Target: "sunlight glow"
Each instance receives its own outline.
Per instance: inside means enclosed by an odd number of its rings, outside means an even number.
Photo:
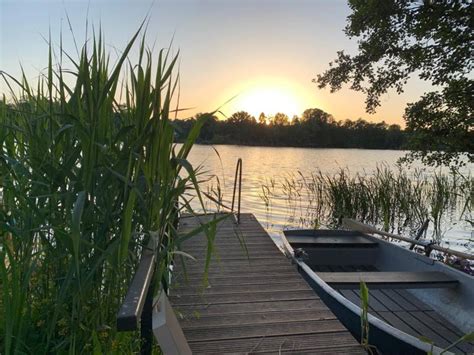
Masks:
[[[227,111],[234,112],[243,110],[248,112],[256,118],[263,112],[268,116],[274,115],[279,112],[284,113],[291,119],[294,115],[299,115],[305,110],[307,92],[296,86],[283,82],[262,81],[252,85],[245,85],[238,95],[229,103]]]

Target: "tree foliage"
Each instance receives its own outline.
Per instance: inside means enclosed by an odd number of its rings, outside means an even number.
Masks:
[[[200,113],[193,118],[185,120],[175,120],[174,124],[178,133],[178,139],[183,139],[187,136],[195,121],[207,116],[206,122],[202,128],[198,139],[199,143],[222,144],[233,144],[261,146],[281,146],[327,148],[357,148],[380,149],[400,149],[404,146],[406,133],[397,125],[389,125],[384,122],[372,123],[361,119],[355,120],[335,121],[331,115],[317,108],[306,109],[301,117],[295,116],[290,121],[287,115],[279,113],[267,118],[264,114],[260,114],[258,122],[255,118],[246,112],[241,111],[233,114],[226,120],[220,120],[213,115]]]
[[[349,38],[358,37],[358,52],[354,55],[345,54],[343,50],[337,53],[337,59],[331,63],[329,69],[314,79],[320,88],[329,87],[332,92],[339,90],[343,84],[349,84],[351,89],[362,92],[366,95],[366,111],[372,114],[380,104],[381,96],[391,90],[401,93],[410,77],[416,75],[432,84],[434,90],[425,94],[417,101],[407,105],[404,116],[408,131],[412,132],[409,147],[413,150],[405,159],[409,161],[418,158],[430,165],[462,165],[465,160],[461,156],[466,156],[468,161],[474,162],[473,99],[474,86],[472,78],[474,38],[472,2],[467,1],[348,0],[352,12],[349,17],[345,32]]]

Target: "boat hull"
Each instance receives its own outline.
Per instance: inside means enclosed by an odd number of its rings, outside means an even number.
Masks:
[[[450,268],[444,264],[384,240],[358,232],[310,230],[299,230],[295,231],[285,231],[285,236],[289,239],[284,240],[290,251],[302,248],[305,252],[294,259],[302,276],[313,289],[357,339],[361,340],[361,308],[356,304],[347,299],[339,288],[335,289],[323,279],[329,272],[321,272],[318,277],[318,264],[333,269],[332,265],[336,267],[352,265],[362,265],[364,261],[372,265],[377,272],[382,271],[386,274],[396,272],[403,274],[416,273],[431,273],[436,272],[448,275],[450,279],[455,279],[455,286],[450,288],[436,288],[414,289],[409,284],[405,294],[418,298],[446,318],[456,322],[463,333],[472,332],[474,319],[474,278],[457,270]],[[368,343],[376,348],[380,353],[389,354],[412,354],[441,353],[442,349],[422,341],[418,338],[392,326],[386,322],[369,313],[369,336]],[[340,236],[344,243],[331,242],[330,238],[337,239]],[[365,237],[366,242],[361,242],[356,239],[360,236]],[[371,242],[376,243],[377,247],[372,246]],[[324,240],[316,241],[319,236]],[[383,286],[391,288],[391,284]],[[358,242],[364,245],[358,247]]]

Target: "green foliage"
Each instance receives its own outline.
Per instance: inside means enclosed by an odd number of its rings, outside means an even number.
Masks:
[[[361,313],[360,317],[361,321],[361,343],[366,349],[370,349],[369,336],[369,330],[370,326],[368,318],[369,296],[369,290],[364,281],[360,281],[360,286],[361,308]]]
[[[137,334],[118,334],[115,327],[115,316],[127,289],[143,247],[151,238],[155,238],[158,278],[167,270],[173,254],[182,240],[192,237],[205,227],[179,236],[174,226],[179,212],[184,209],[192,211],[185,196],[191,192],[200,197],[195,171],[186,158],[207,118],[199,118],[179,150],[174,143],[174,130],[170,120],[173,99],[177,86],[177,76],[173,74],[178,57],[161,50],[155,57],[145,46],[145,35],[138,49],[138,63],[130,63],[127,58],[140,33],[138,29],[112,68],[102,34],[95,35],[84,46],[77,61],[65,53],[60,45],[57,62],[53,64],[54,50],[50,40],[47,70],[33,87],[24,75],[18,80],[1,71],[1,76],[11,90],[11,103],[4,98],[0,102],[0,278],[2,292],[0,300],[0,344],[2,353],[92,353],[135,352],[139,347]],[[214,218],[207,230],[209,239],[218,221]]]
[[[348,37],[358,37],[358,53],[352,56],[340,51],[334,63],[330,63],[330,68],[314,80],[322,88],[329,86],[332,92],[340,89],[343,84],[350,84],[350,88],[366,94],[366,110],[373,113],[380,104],[380,97],[392,88],[401,94],[409,77],[414,74],[438,87],[439,90],[424,94],[419,101],[408,105],[405,112],[406,128],[411,133],[410,148],[414,151],[406,157],[405,161],[421,158],[424,163],[431,165],[448,165],[457,166],[465,164],[464,155],[470,163],[474,161],[473,103],[472,96],[474,83],[470,74],[474,65],[472,58],[472,45],[474,38],[472,19],[472,3],[459,1],[424,1],[414,2],[399,0],[376,1],[348,0],[351,10],[345,32]]]

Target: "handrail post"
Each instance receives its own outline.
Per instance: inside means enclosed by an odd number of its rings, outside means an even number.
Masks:
[[[242,161],[243,160],[239,159],[240,163],[239,178],[239,188],[238,203],[237,222],[239,225],[240,221],[241,201],[241,197],[242,181]]]
[[[241,223],[240,222],[240,217],[241,199],[242,177],[242,160],[240,157],[237,162],[234,180],[234,184],[232,201],[231,210],[232,214],[234,212],[235,196],[237,185],[237,181],[239,185],[238,197],[238,201],[237,220],[237,224]],[[236,179],[239,178],[238,180]]]
[[[149,287],[144,304],[143,309],[141,316],[140,327],[140,335],[141,339],[140,354],[143,355],[152,355],[153,337],[153,332],[152,327],[153,323],[152,319],[154,286],[154,282],[152,281]]]

